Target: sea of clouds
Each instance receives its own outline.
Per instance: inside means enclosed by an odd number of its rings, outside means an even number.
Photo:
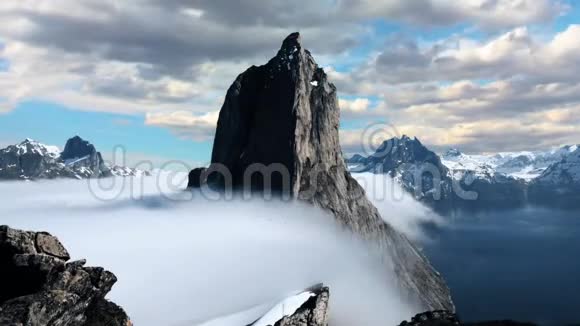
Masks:
[[[322,282],[331,287],[331,323],[336,326],[395,325],[417,313],[419,308],[403,300],[395,284],[395,277],[389,262],[382,262],[356,237],[336,225],[332,217],[320,210],[303,204],[261,199],[210,200],[198,192],[183,192],[186,174],[158,172],[151,177],[137,178],[113,178],[99,181],[65,180],[25,182],[0,182],[2,209],[0,223],[16,228],[49,232],[57,236],[69,250],[74,259],[87,258],[89,265],[102,266],[115,273],[119,280],[108,297],[123,307],[137,326],[182,325],[197,325],[221,316],[233,315],[204,325],[244,325],[254,320],[280,300],[314,284]],[[405,194],[385,175],[358,174],[357,178],[367,190],[369,198],[376,204],[386,221],[415,240],[423,240],[419,225],[424,222],[440,222],[437,216]]]

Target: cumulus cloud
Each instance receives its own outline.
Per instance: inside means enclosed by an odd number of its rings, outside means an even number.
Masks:
[[[328,23],[315,19],[311,25],[297,19],[306,15],[293,15],[291,9],[296,13],[311,2],[306,2],[301,6],[280,1],[278,5],[265,6],[257,1],[247,1],[236,10],[231,2],[202,1],[192,6],[191,2],[142,0],[137,2],[57,0],[39,3],[27,1],[3,1],[0,5],[0,34],[7,47],[0,54],[0,58],[11,63],[8,72],[0,72],[0,84],[12,84],[11,88],[4,88],[0,96],[15,102],[25,99],[36,98],[58,100],[69,106],[114,111],[148,111],[159,107],[193,110],[185,106],[191,102],[207,102],[210,97],[214,101],[218,91],[222,92],[241,70],[253,63],[262,62],[273,54],[287,34],[299,29],[309,36],[304,41],[316,45],[316,52],[324,54],[344,51],[354,44],[355,36],[363,29],[349,24]],[[82,96],[91,98],[89,107],[77,99]],[[281,18],[287,14],[286,25]],[[119,105],[110,105],[116,101],[125,106]],[[223,71],[214,74],[215,69]]]
[[[356,16],[394,19],[427,26],[456,24],[467,21],[475,23],[487,28],[497,28],[549,21],[567,8],[561,3],[548,0],[466,0],[462,2],[441,0],[410,0],[406,1],[388,0],[383,1],[361,0],[347,0],[341,2],[343,9]]]
[[[209,62],[253,62],[267,58],[283,37],[293,30],[301,30],[306,36],[305,41],[318,54],[336,54],[352,49],[360,35],[369,32],[365,26],[369,19],[380,18],[441,24],[445,25],[468,20],[488,25],[523,24],[546,20],[557,15],[562,6],[549,1],[499,0],[492,1],[472,0],[460,3],[449,1],[432,0],[408,1],[341,1],[337,3],[305,1],[272,1],[265,7],[261,1],[249,0],[234,3],[227,1],[142,0],[137,2],[60,0],[40,3],[10,0],[0,3],[0,33],[8,46],[21,46],[38,54],[19,59],[18,52],[8,51],[1,56],[10,62],[19,61],[22,68],[35,76],[49,75],[58,82],[51,91],[62,91],[71,79],[78,84],[83,84],[82,93],[115,98],[152,99],[160,103],[189,100],[200,92],[197,77],[207,72],[200,71],[200,66]],[[3,76],[11,80],[13,84],[23,84],[30,88],[24,95],[32,96],[43,95],[43,86],[28,82],[33,78],[19,79],[24,71]],[[126,78],[102,78],[100,65],[127,65],[130,71]],[[177,84],[180,89],[179,95],[172,93]]]
[[[472,123],[474,118],[489,121],[505,119],[515,122],[522,113],[531,119],[533,112],[561,110],[574,111],[578,103],[579,77],[571,67],[580,65],[580,25],[572,25],[552,37],[540,36],[525,26],[551,21],[567,11],[566,5],[555,0],[469,0],[460,2],[443,0],[342,0],[337,2],[317,1],[270,1],[266,6],[259,0],[232,1],[144,0],[135,2],[58,0],[41,2],[8,0],[0,2],[0,62],[7,62],[0,71],[0,112],[6,112],[24,100],[37,99],[55,102],[77,109],[144,114],[148,124],[167,127],[180,136],[198,140],[211,138],[210,124],[193,122],[196,118],[218,109],[225,91],[237,74],[253,64],[260,64],[272,56],[284,36],[296,30],[303,32],[305,45],[327,66],[351,60],[352,71],[326,69],[342,95],[341,105],[344,118],[371,122],[383,117],[423,139],[437,139],[436,145],[458,138],[443,132],[467,124],[480,134],[483,126]],[[368,60],[353,57],[360,42],[380,37],[369,23],[378,20],[395,21],[404,31],[406,27],[455,26],[462,23],[485,31],[483,38],[471,38],[462,32],[437,40],[429,41],[398,35],[385,35],[385,48],[370,52]],[[575,134],[569,133],[560,140],[573,138]]]
[[[218,119],[219,113],[218,111],[211,112],[201,115],[194,115],[186,111],[175,111],[177,112],[165,113],[147,113],[145,123],[148,125],[167,127],[176,132],[179,137],[190,138],[200,141],[213,139]]]
[[[60,238],[75,258],[87,258],[89,264],[103,266],[116,274],[119,279],[109,298],[123,306],[137,325],[193,325],[215,317],[253,309],[254,319],[284,297],[319,282],[324,282],[331,287],[331,321],[333,325],[393,325],[413,315],[419,308],[403,300],[396,285],[394,273],[390,262],[381,260],[362,242],[335,224],[333,218],[317,208],[296,203],[258,200],[244,201],[238,200],[216,201],[203,196],[201,192],[180,192],[187,174],[176,174],[172,179],[161,173],[161,178],[132,179],[128,178],[95,180],[89,183],[85,181],[45,181],[29,183],[14,182],[0,183],[0,192],[5,200],[2,222],[17,228],[48,231]],[[392,201],[388,195],[382,208],[388,221],[396,227],[416,236],[412,221],[424,220],[425,210],[414,201]]]
[[[379,94],[381,100],[374,110],[352,112],[350,116],[372,122],[378,115],[386,118],[403,133],[418,136],[427,144],[440,148],[456,145],[467,151],[486,151],[534,149],[576,142],[580,134],[574,126],[576,119],[570,119],[580,112],[580,78],[571,67],[577,66],[580,52],[580,26],[572,25],[550,38],[541,39],[530,34],[526,28],[518,28],[487,40],[479,41],[464,38],[443,40],[428,46],[420,46],[412,40],[397,38],[393,39],[394,44],[349,74],[338,74],[337,83],[354,96],[361,97]],[[350,139],[354,139],[354,133],[362,134],[363,130],[350,131]]]
[[[577,75],[568,68],[579,63],[580,47],[580,25],[572,25],[545,41],[533,35],[524,27],[519,27],[498,36],[483,41],[462,37],[453,37],[437,41],[432,44],[419,46],[415,40],[402,37],[392,38],[386,41],[384,50],[373,57],[349,76],[338,79],[339,84],[350,90],[377,92],[377,88],[387,85],[435,81],[439,82],[475,79],[506,79],[518,76],[526,76],[535,81],[578,81]],[[374,88],[364,88],[374,84]]]

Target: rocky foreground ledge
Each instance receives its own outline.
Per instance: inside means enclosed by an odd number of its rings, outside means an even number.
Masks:
[[[85,267],[86,260],[70,261],[70,255],[58,239],[46,232],[34,232],[17,230],[6,226],[0,226],[0,325],[13,326],[44,326],[48,325],[61,326],[128,326],[133,325],[122,308],[104,298],[117,280],[114,274],[99,267]]]

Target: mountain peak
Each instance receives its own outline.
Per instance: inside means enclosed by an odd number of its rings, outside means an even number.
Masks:
[[[447,150],[443,156],[446,157],[457,157],[463,154],[457,149],[455,148],[451,148]]]
[[[95,154],[96,150],[94,146],[89,142],[81,138],[81,137],[77,135],[67,140],[64,150],[61,155],[62,158],[66,160],[67,159],[78,158]]]
[[[292,50],[295,48],[300,49],[301,47],[301,36],[299,32],[295,32],[290,34],[284,39],[282,46],[282,49],[288,49]]]
[[[331,213],[338,223],[386,250],[383,254],[387,257],[398,257],[392,262],[399,273],[401,287],[408,290],[408,295],[427,308],[453,308],[448,288],[429,263],[407,239],[383,220],[376,208],[364,195],[364,190],[349,173],[343,160],[339,140],[339,111],[336,87],[329,82],[325,73],[317,64],[309,52],[301,47],[299,32],[286,37],[278,54],[265,65],[251,67],[238,76],[228,91],[220,112],[214,139],[211,164],[207,171],[194,169],[190,174],[189,187],[196,188],[207,182],[215,188],[226,187],[238,187],[256,192],[275,192],[313,205]],[[213,173],[216,168],[227,171],[226,175]],[[273,164],[279,173],[272,173]]]

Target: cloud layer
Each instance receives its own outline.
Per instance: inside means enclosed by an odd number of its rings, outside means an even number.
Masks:
[[[89,265],[105,266],[120,278],[109,297],[125,308],[135,323],[141,325],[192,325],[215,317],[252,309],[254,319],[283,297],[322,281],[332,287],[331,318],[333,325],[394,325],[418,312],[418,308],[401,299],[391,264],[379,258],[354,236],[338,227],[329,215],[311,206],[273,201],[253,200],[216,201],[205,198],[198,192],[193,193],[180,191],[186,175],[161,176],[141,179],[108,179],[91,182],[62,180],[54,181],[0,183],[0,193],[4,199],[2,223],[18,228],[49,231],[63,241],[75,259],[87,258]],[[425,209],[412,200],[398,201],[388,197],[383,202],[388,209],[387,221],[414,236],[418,235],[417,230],[406,227],[424,219]]]

